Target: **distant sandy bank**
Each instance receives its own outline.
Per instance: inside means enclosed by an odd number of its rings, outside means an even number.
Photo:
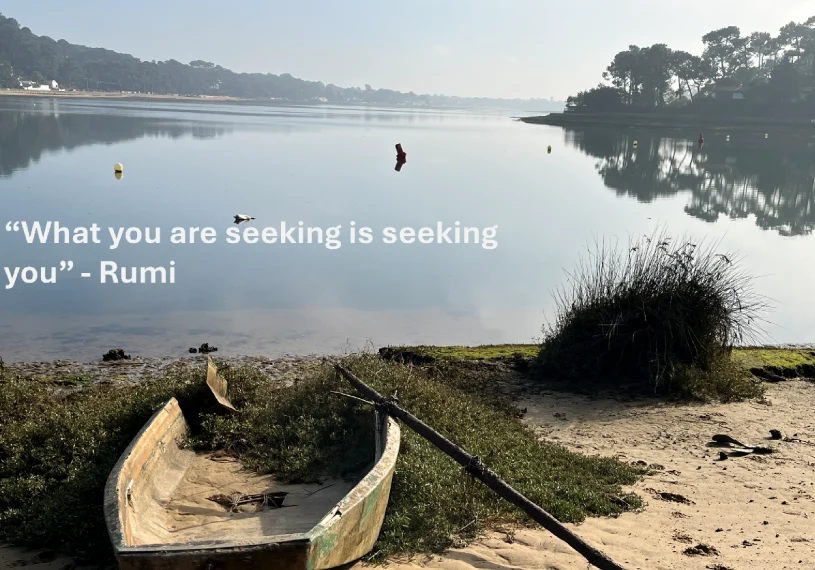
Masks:
[[[223,96],[190,96],[134,93],[79,91],[63,92],[55,91],[0,90],[0,96],[29,97],[48,97],[58,99],[101,99],[124,100],[165,101],[228,102],[259,102],[254,100]]]
[[[798,129],[815,131],[815,118],[780,119],[759,117],[729,117],[716,115],[704,116],[673,114],[641,113],[551,113],[547,115],[521,117],[520,121],[531,124],[570,127],[631,127],[677,129],[687,128],[692,129],[700,128],[711,129],[723,128],[740,129],[759,129],[773,131]]]

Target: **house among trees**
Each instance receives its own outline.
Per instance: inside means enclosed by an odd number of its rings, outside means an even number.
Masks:
[[[747,88],[741,84],[729,84],[720,82],[710,86],[707,90],[713,98],[720,100],[743,100],[746,98]]]
[[[634,45],[616,54],[602,75],[606,82],[568,98],[566,112],[595,113],[620,112],[646,112],[656,110],[682,109],[682,113],[717,111],[759,114],[765,117],[812,117],[815,112],[815,15],[800,23],[791,22],[780,28],[777,35],[766,32],[755,32],[744,36],[738,26],[730,26],[709,32],[702,37],[704,48],[700,56],[673,49],[661,43],[646,47]]]

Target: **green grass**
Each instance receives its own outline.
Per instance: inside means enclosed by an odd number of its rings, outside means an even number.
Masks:
[[[767,369],[771,367],[792,370],[808,366],[815,366],[815,349],[802,349],[768,348],[747,348],[734,351],[733,358],[740,365],[747,369],[758,368]]]
[[[29,547],[62,549],[84,561],[101,561],[110,555],[110,547],[106,544],[101,495],[107,476],[121,453],[147,419],[174,393],[184,401],[204,395],[200,380],[189,377],[177,377],[145,383],[137,388],[97,386],[64,396],[55,395],[49,383],[24,379],[0,367],[0,470],[0,541]]]
[[[39,381],[49,384],[66,387],[76,387],[88,382],[93,378],[89,375],[64,375],[66,376],[55,378],[46,378]]]
[[[705,402],[715,401],[725,403],[761,398],[766,391],[762,381],[736,362],[732,354],[711,361],[705,369],[696,366],[678,365],[672,380],[673,384],[669,389],[674,399]]]
[[[733,349],[730,355],[730,366],[717,366],[712,374],[695,370],[678,370],[679,382],[685,388],[674,395],[675,397],[707,401],[715,400],[727,402],[760,397],[763,392],[762,384],[759,378],[772,377],[792,378],[797,377],[815,379],[815,349],[798,349],[767,347],[745,347]],[[503,344],[499,345],[465,346],[396,346],[387,348],[389,358],[415,360],[440,367],[450,383],[456,378],[457,364],[484,362],[513,361],[516,354],[526,358],[536,357],[541,349],[539,344]],[[496,393],[485,370],[475,374],[481,385],[480,393]],[[457,382],[458,387],[467,388],[472,379],[472,372],[466,380]]]
[[[478,360],[493,360],[512,359],[516,353],[526,357],[537,357],[541,348],[540,344],[502,344],[497,345],[463,346],[435,346],[425,345],[388,347],[394,352],[426,356],[434,360],[445,361]],[[793,369],[804,365],[815,365],[815,349],[799,349],[768,347],[733,348],[732,357],[733,361],[744,369],[770,367],[779,367]]]
[[[102,491],[108,474],[125,447],[148,418],[172,396],[178,397],[185,414],[194,431],[193,444],[200,449],[232,449],[250,467],[285,479],[306,481],[356,470],[372,455],[372,409],[361,402],[333,394],[330,390],[354,391],[328,367],[307,370],[295,386],[286,388],[253,369],[221,367],[230,385],[230,398],[242,411],[241,415],[221,414],[204,383],[204,370],[146,379],[136,386],[91,386],[63,398],[45,383],[26,381],[0,368],[0,472],[0,542],[61,550],[93,563],[109,560],[111,553],[102,512]],[[561,446],[540,443],[507,405],[498,405],[439,377],[429,378],[423,371],[366,355],[345,358],[344,364],[381,393],[390,394],[397,390],[403,406],[482,460],[523,493],[564,522],[581,522],[586,516],[613,515],[642,506],[639,498],[620,487],[637,481],[644,471],[608,458],[591,458],[570,452]],[[476,537],[492,526],[509,522],[528,523],[524,515],[463,473],[461,467],[405,427],[384,527],[369,560],[382,561],[393,555],[436,552]]]
[[[461,346],[430,346],[390,347],[393,351],[406,354],[423,356],[437,360],[500,360],[511,359],[518,355],[522,357],[536,357],[540,349],[540,345],[524,344],[503,344],[499,345]]]

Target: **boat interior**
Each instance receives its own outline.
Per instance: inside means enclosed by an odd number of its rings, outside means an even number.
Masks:
[[[231,544],[255,544],[273,536],[277,540],[308,532],[322,520],[332,516],[337,504],[352,490],[359,480],[325,480],[317,484],[283,484],[270,475],[260,475],[247,469],[235,458],[221,454],[203,454],[182,448],[187,426],[177,402],[173,400],[162,409],[146,430],[137,449],[133,450],[123,465],[119,480],[119,518],[123,526],[123,547],[147,547],[154,545]]]

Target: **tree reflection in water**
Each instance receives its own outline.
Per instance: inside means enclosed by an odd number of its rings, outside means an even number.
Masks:
[[[76,107],[65,106],[74,112],[59,112],[58,102],[50,101],[49,108],[21,108],[3,109],[0,113],[0,178],[12,176],[15,172],[24,170],[40,160],[43,154],[97,144],[106,145],[149,137],[168,137],[174,139],[189,136],[199,139],[217,138],[229,132],[229,128],[208,124],[124,114],[76,112]]]
[[[688,131],[638,131],[633,129],[591,128],[567,129],[563,131],[566,143],[597,159],[596,167],[606,186],[620,195],[628,195],[642,202],[686,192],[691,194],[684,211],[692,216],[713,223],[722,215],[737,219],[755,215],[757,225],[763,229],[776,231],[786,236],[811,234],[815,224],[815,135],[800,133],[772,133],[765,140],[765,134],[732,130],[729,143],[725,133],[705,133],[705,145],[700,149],[697,142],[699,133]]]

